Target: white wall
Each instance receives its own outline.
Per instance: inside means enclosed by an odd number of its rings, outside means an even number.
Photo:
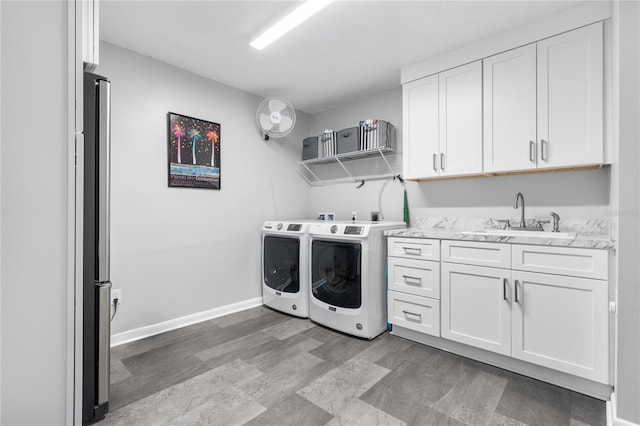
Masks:
[[[618,263],[618,336],[616,389],[617,403],[617,417],[640,424],[640,266],[638,262],[640,255],[640,173],[638,166],[640,162],[640,82],[638,77],[640,73],[640,6],[638,2],[621,1],[616,3],[614,18],[617,24],[618,33],[614,35],[619,42],[619,50],[616,52],[619,58],[618,74],[619,90],[619,99],[617,104],[619,121],[618,136],[619,141],[618,166],[614,171],[619,182],[617,259]]]
[[[1,273],[2,298],[1,315],[1,412],[0,424],[65,424],[66,343],[67,295],[67,134],[67,1],[48,1],[44,2],[0,2],[2,35],[1,56],[2,91],[0,98],[2,115],[1,152]]]
[[[112,324],[114,334],[243,301],[261,296],[260,277],[260,242],[261,224],[266,220],[304,217],[307,213],[309,198],[308,186],[296,173],[296,161],[301,157],[301,140],[308,132],[308,115],[299,112],[295,131],[284,139],[263,142],[255,125],[255,112],[261,98],[107,43],[101,42],[101,63],[96,71],[112,80],[112,241],[111,276],[114,288],[123,289],[123,302]],[[221,190],[167,188],[167,111],[221,123]]]
[[[370,181],[360,188],[356,188],[356,183],[332,185],[311,188],[311,202],[309,208],[309,218],[315,218],[318,212],[335,212],[337,220],[350,220],[352,211],[358,211],[358,220],[369,220],[371,211],[379,211],[378,198],[382,189],[381,207],[385,220],[403,221],[403,194],[402,187],[398,182],[390,183],[391,179],[382,181]],[[352,101],[331,109],[315,114],[311,118],[310,131],[309,135],[319,135],[326,129],[331,129],[337,131],[347,128],[357,126],[360,120],[369,119],[380,119],[390,122],[396,129],[397,144],[399,153],[389,159],[394,170],[401,174],[402,104],[402,92],[400,87]],[[336,172],[328,177],[340,177],[347,176]],[[351,162],[346,166],[354,166]]]
[[[519,213],[512,208],[517,191],[525,195],[527,217],[545,218],[552,209],[563,218],[591,218],[610,219],[610,167],[596,170],[526,175],[491,177],[406,183],[412,226],[418,226],[417,218],[431,216],[517,218]],[[396,126],[398,152],[402,151],[402,96],[401,87],[369,96],[311,116],[311,135],[319,134],[326,128],[337,130],[355,125],[360,120],[367,118],[377,118],[387,120]],[[372,180],[359,189],[353,183],[311,188],[310,217],[320,211],[335,211],[339,220],[349,220],[351,211],[358,210],[360,219],[368,219],[370,211],[378,210],[378,197],[385,182]],[[382,195],[382,210],[387,220],[403,220],[403,187],[396,181],[387,185]]]

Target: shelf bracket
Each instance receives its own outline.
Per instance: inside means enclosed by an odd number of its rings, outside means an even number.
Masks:
[[[305,168],[316,180],[314,183],[314,184],[316,183],[320,185],[324,186],[324,182],[307,166],[304,162],[299,162],[299,164],[302,164]]]

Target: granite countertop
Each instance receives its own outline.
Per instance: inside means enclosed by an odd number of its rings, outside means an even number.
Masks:
[[[384,235],[393,237],[414,238],[422,238],[446,240],[458,240],[482,242],[517,244],[537,245],[580,248],[603,249],[611,249],[615,248],[615,242],[605,236],[601,235],[582,234],[578,233],[575,239],[545,238],[544,234],[539,237],[528,237],[510,236],[469,234],[460,229],[451,229],[433,228],[411,228],[391,230],[384,231]],[[479,228],[473,228],[469,230],[478,229]]]

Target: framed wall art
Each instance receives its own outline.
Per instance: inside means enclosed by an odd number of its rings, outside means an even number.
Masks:
[[[168,130],[168,187],[181,187],[215,189],[221,189],[220,148],[221,125],[217,123],[170,112],[167,114]]]

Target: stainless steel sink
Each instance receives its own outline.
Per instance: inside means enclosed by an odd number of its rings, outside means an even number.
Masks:
[[[480,230],[466,231],[462,232],[463,234],[472,235],[500,236],[511,237],[522,237],[529,238],[527,237],[543,238],[566,239],[576,239],[576,233],[558,232],[530,231],[522,230],[509,230],[487,229],[482,229]]]

